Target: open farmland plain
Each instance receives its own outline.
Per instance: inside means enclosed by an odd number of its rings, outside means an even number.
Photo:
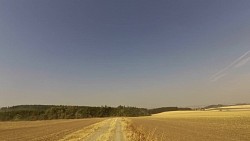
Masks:
[[[136,127],[135,131],[142,133],[147,140],[172,141],[249,141],[250,137],[250,111],[249,106],[235,106],[231,107],[222,107],[227,110],[214,109],[207,111],[185,111],[167,112],[153,115],[149,117],[131,118],[132,126]]]
[[[31,121],[0,122],[0,140],[3,141],[78,141],[249,141],[250,135],[250,106],[232,106],[230,107],[223,107],[216,109],[207,109],[204,111],[183,111],[165,112],[151,116],[131,118],[98,118],[66,120]]]

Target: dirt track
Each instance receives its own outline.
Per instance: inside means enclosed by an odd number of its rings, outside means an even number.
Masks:
[[[78,140],[85,141],[125,141],[125,138],[124,133],[121,126],[121,118],[111,118],[98,123],[94,124],[83,129],[68,135],[59,141],[80,141]]]

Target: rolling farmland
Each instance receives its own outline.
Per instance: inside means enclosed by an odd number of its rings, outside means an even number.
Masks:
[[[250,113],[249,106],[245,105],[246,106],[237,106],[223,107],[216,109],[207,109],[204,111],[177,111],[160,113],[151,116],[128,118],[98,118],[66,120],[56,120],[34,121],[26,121],[0,122],[0,140],[7,141],[26,141],[30,140],[37,141],[93,141],[185,141],[189,140],[194,141],[240,141],[247,141],[250,137]]]
[[[226,141],[248,141],[250,137],[250,112],[249,106],[235,106],[231,107],[223,107],[223,109],[228,109],[224,111],[214,109],[211,111],[185,111],[167,112],[158,114],[148,117],[131,118],[133,124],[136,128],[137,126],[139,131],[145,133],[143,134],[152,140],[177,141],[185,141],[189,140],[196,141]]]
[[[28,141],[30,140],[35,141],[80,141],[78,140],[85,141],[126,141],[125,136],[123,131],[122,118],[109,118],[97,119],[91,118],[93,119],[75,120],[63,120],[41,121],[31,121],[9,122],[0,122],[0,141]]]

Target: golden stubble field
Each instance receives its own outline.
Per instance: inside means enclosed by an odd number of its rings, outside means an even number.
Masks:
[[[143,134],[147,140],[168,141],[250,141],[250,108],[249,104],[244,106],[237,106],[225,107],[218,109],[209,109],[206,111],[185,111],[167,112],[158,114],[148,117],[130,118],[134,127],[138,127],[136,129]]]
[[[90,118],[92,119],[74,120],[62,120],[40,121],[30,121],[8,122],[0,122],[0,141],[117,141],[126,141],[126,138],[124,130],[124,118]]]
[[[58,140],[67,135],[75,132],[91,125],[99,122],[104,120],[106,119],[82,119],[80,120],[58,120],[38,121],[30,121],[0,122],[0,141],[28,141],[32,140],[37,141],[54,141]]]
[[[155,141],[249,141],[250,137],[250,105],[245,105],[243,106],[234,106],[210,109],[206,109],[205,111],[184,111],[168,112],[152,115],[154,116],[131,118],[98,118],[74,120],[62,120],[40,121],[32,121],[0,122],[0,141],[80,141]]]

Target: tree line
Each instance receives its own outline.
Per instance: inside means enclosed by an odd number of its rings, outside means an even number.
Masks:
[[[133,107],[125,106],[112,107],[106,106],[96,107],[84,106],[80,106],[50,105],[21,105],[17,106],[7,107],[0,108],[0,121],[4,121],[27,120],[42,120],[63,119],[79,119],[84,118],[105,117],[129,117],[146,116],[163,112],[174,111],[193,110],[190,108],[166,107],[151,109]]]
[[[149,114],[155,114],[163,112],[176,111],[182,111],[193,110],[190,108],[186,108],[172,107],[162,107],[160,108],[151,109],[147,110],[149,111]]]
[[[50,105],[18,105],[20,106],[5,107],[1,108],[0,111],[0,121],[19,120],[42,120],[63,119],[79,119],[83,118],[104,117],[131,117],[142,116],[146,116],[150,115],[148,110],[144,108],[129,107],[123,106],[114,107],[104,106],[99,107],[79,106],[66,106],[60,105],[62,106]]]

